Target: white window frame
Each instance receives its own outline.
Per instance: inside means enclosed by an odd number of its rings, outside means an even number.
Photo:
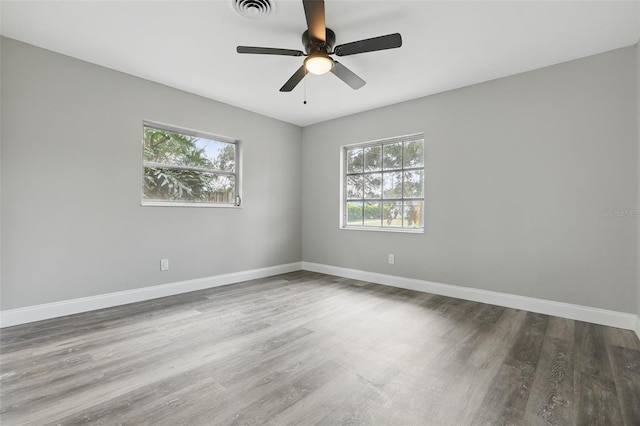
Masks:
[[[344,145],[340,147],[340,222],[339,226],[341,230],[370,231],[420,234],[424,234],[424,214],[425,192],[424,183],[426,179],[425,165],[425,158],[424,154],[426,150],[425,143],[424,133],[416,133],[407,135],[364,142],[354,144]],[[400,227],[368,226],[348,225],[347,218],[348,213],[347,210],[347,151],[351,149],[368,147],[373,146],[382,146],[386,144],[401,142],[411,141],[414,140],[423,140],[423,164],[421,168],[406,168],[411,170],[420,169],[423,171],[423,187],[422,191],[423,195],[421,199],[423,207],[420,212],[420,223],[423,225],[419,227]],[[394,199],[393,201],[415,200],[420,198],[405,197],[404,193],[400,199]],[[381,196],[380,202],[384,203],[385,199]],[[404,171],[405,169],[403,161],[402,169],[398,169]],[[361,174],[366,174],[366,171]]]
[[[142,155],[141,166],[141,175],[142,181],[140,182],[141,206],[180,207],[221,208],[241,208],[242,202],[241,194],[242,190],[242,181],[241,177],[242,165],[241,144],[239,140],[232,138],[201,131],[183,128],[167,124],[147,120],[143,120],[143,135],[145,127],[181,134],[186,136],[202,138],[235,145],[235,172],[231,172],[197,168],[186,168],[194,170],[211,173],[233,175],[235,180],[235,203],[212,203],[164,200],[153,200],[144,198],[144,172],[145,166],[167,166],[144,161],[144,135],[141,141],[141,151]],[[174,168],[183,168],[179,166],[171,166]]]

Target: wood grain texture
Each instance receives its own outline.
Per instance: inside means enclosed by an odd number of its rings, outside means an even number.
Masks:
[[[3,329],[0,334],[0,424],[5,425],[41,424],[242,425],[446,425],[497,424],[528,425],[640,425],[640,342],[632,332],[554,317],[309,272],[299,272]]]
[[[625,425],[640,425],[640,351],[623,347],[615,346],[609,346],[609,352],[618,396],[622,414]]]
[[[512,424],[522,420],[528,400],[548,322],[548,317],[540,314],[528,313],[525,317],[515,341],[493,381],[480,409],[478,417],[474,421],[475,425]]]
[[[536,375],[531,387],[531,391],[524,418],[527,425],[572,425],[573,408],[572,404],[573,398],[573,374],[574,356],[572,343],[568,341],[547,336],[544,341],[536,370]]]
[[[618,425],[623,424],[616,387],[614,380],[605,337],[606,331],[602,326],[576,321],[575,332],[574,402],[574,413],[576,424],[593,425]]]

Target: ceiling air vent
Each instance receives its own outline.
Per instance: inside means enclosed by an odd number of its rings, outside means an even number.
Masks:
[[[251,19],[259,19],[267,17],[274,10],[275,6],[272,1],[268,0],[230,0],[233,10],[241,16]]]

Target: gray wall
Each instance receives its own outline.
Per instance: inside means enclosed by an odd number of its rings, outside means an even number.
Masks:
[[[636,80],[637,106],[636,111],[637,131],[638,155],[637,159],[638,167],[638,182],[637,205],[638,210],[640,213],[640,41],[636,46],[636,56],[637,60],[636,67]],[[637,314],[639,318],[638,321],[640,325],[640,214],[637,219],[637,250],[636,269],[637,287],[636,291],[637,301]],[[639,23],[640,21],[640,8],[639,10]]]
[[[640,273],[636,274],[638,220],[631,217],[609,217],[604,212],[638,206],[638,144],[636,83],[640,51],[632,47],[315,125],[305,129],[7,39],[2,39],[1,205],[1,292],[3,310],[293,262],[301,260],[616,310],[640,313]],[[426,232],[419,235],[339,230],[339,149],[340,145],[424,131],[427,145]],[[242,139],[244,150],[244,208],[236,209],[140,207],[141,125],[143,118]],[[159,258],[170,258],[171,271],[159,272]],[[388,252],[396,254],[396,265],[386,264]]]
[[[303,261],[319,263],[627,312],[636,312],[636,219],[632,217],[607,217],[606,210],[635,209],[638,174],[636,123],[636,52],[634,46],[546,68],[314,125],[303,129]],[[424,132],[426,145],[426,229],[423,235],[339,230],[339,147],[343,145],[416,132]],[[387,253],[395,253],[395,265],[387,265]]]
[[[292,125],[8,39],[2,39],[2,131],[2,213],[2,310],[301,261],[301,167],[301,128]],[[140,207],[142,123],[146,119],[237,138],[242,141],[244,154],[243,209],[206,208]],[[170,272],[159,272],[160,258],[170,259]]]

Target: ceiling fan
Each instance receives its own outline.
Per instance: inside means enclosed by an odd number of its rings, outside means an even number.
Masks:
[[[302,42],[306,51],[264,47],[238,46],[236,52],[244,54],[260,54],[290,56],[306,56],[303,64],[280,89],[281,92],[291,92],[308,72],[319,75],[331,72],[355,90],[365,85],[365,81],[343,65],[330,57],[330,55],[345,56],[368,52],[397,48],[401,47],[402,39],[399,33],[390,34],[344,44],[333,47],[335,40],[335,33],[325,25],[325,8],[323,0],[302,0],[308,28],[302,35]]]

